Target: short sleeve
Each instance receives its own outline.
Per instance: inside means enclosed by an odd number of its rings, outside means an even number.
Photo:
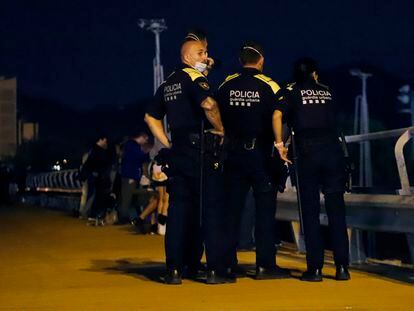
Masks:
[[[288,110],[288,104],[289,100],[288,99],[290,95],[288,90],[284,89],[280,89],[275,95],[275,97],[274,110],[278,110],[282,112],[282,114],[286,114]]]
[[[166,113],[166,109],[164,99],[164,84],[161,84],[153,98],[152,102],[150,104],[147,108],[147,114],[148,114],[156,119],[160,120],[164,117]]]
[[[200,77],[192,81],[192,82],[190,86],[190,93],[193,100],[196,105],[200,106],[203,101],[208,97],[212,97],[213,96],[211,88],[209,83],[206,78]]]

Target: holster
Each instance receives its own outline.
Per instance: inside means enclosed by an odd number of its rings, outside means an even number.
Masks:
[[[221,136],[214,134],[210,132],[204,132],[204,141],[205,147],[204,145],[205,164],[209,167],[213,168],[215,170],[222,170],[224,162],[227,157],[227,147],[226,149],[227,141],[225,137],[223,143],[222,142],[223,138]]]

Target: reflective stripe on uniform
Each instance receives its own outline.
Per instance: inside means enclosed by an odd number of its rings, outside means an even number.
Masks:
[[[254,77],[264,82],[270,86],[274,94],[276,94],[280,89],[279,85],[275,82],[269,77],[266,76],[262,74],[257,74],[259,75],[254,75]]]
[[[201,73],[195,69],[191,68],[183,68],[182,70],[187,73],[190,77],[192,81],[194,81],[200,77],[205,78],[205,76]]]
[[[292,91],[294,86],[296,83],[294,82],[292,83],[287,84],[286,89],[290,91]]]
[[[241,75],[238,73],[236,73],[228,76],[227,76],[223,83],[219,86],[219,89],[227,82]]]

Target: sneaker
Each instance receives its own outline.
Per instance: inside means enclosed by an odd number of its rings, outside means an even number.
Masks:
[[[166,225],[158,224],[158,234],[164,236],[165,236],[166,230]]]

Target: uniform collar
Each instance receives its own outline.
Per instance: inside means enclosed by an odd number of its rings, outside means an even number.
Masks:
[[[260,74],[263,73],[257,69],[248,67],[243,67],[242,69],[242,73],[253,75]]]
[[[182,63],[178,66],[178,69],[190,68],[194,69],[194,68],[186,64]]]

